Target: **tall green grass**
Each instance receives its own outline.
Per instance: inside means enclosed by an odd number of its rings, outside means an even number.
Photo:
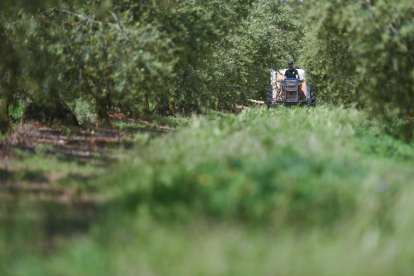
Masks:
[[[28,101],[25,101],[20,99],[18,100],[17,100],[15,105],[10,105],[8,108],[8,115],[12,117],[12,118],[16,120],[21,118],[28,103]]]
[[[193,117],[189,126],[178,131],[152,140],[148,146],[139,143],[129,159],[123,161],[97,181],[102,192],[112,200],[105,221],[94,225],[89,235],[54,256],[23,255],[9,263],[7,272],[14,275],[330,275],[411,275],[414,268],[414,242],[411,238],[414,228],[414,168],[414,146],[397,140],[381,131],[382,126],[364,113],[353,109],[321,107],[301,108],[255,109],[246,111],[236,116],[228,116],[214,121]]]

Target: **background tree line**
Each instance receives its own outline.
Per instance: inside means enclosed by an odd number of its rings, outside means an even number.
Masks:
[[[94,102],[98,121],[108,121],[107,108],[118,107],[124,112],[135,115],[148,113],[151,105],[161,114],[171,114],[168,103],[173,100],[179,111],[190,113],[204,108],[227,109],[234,101],[243,102],[250,97],[263,98],[271,69],[283,68],[288,60],[301,60],[296,64],[307,70],[310,82],[317,87],[319,101],[337,104],[354,105],[379,113],[386,119],[407,118],[412,116],[414,89],[414,29],[413,20],[414,8],[410,0],[387,1],[383,0],[358,1],[338,0],[276,1],[266,0],[220,1],[158,0],[154,1],[110,0],[83,0],[71,1],[57,0],[17,1],[6,0],[1,2],[0,25],[1,46],[0,79],[0,124],[3,131],[8,128],[7,107],[19,98],[29,99],[41,105],[56,105],[81,97]],[[409,120],[400,125],[407,140],[411,137],[412,126]]]
[[[414,126],[413,122],[414,72],[414,6],[412,1],[406,0],[391,1],[379,0],[361,0],[357,1],[337,0],[323,0],[321,1],[305,1],[305,9],[308,16],[304,27],[305,33],[305,45],[302,49],[301,62],[307,70],[310,80],[318,89],[319,100],[331,103],[347,105],[356,105],[360,108],[368,109],[381,116],[387,121],[398,122],[391,131],[406,140],[412,139]]]
[[[0,17],[2,42],[0,72],[1,80],[0,85],[2,108],[0,119],[3,132],[8,128],[7,107],[20,98],[28,99],[41,107],[49,106],[62,108],[65,102],[81,97],[94,102],[98,121],[108,121],[107,108],[118,107],[124,112],[135,115],[148,113],[150,102],[160,114],[170,114],[169,103],[174,100],[179,111],[190,113],[198,110],[202,107],[224,109],[235,101],[244,101],[250,97],[259,97],[266,87],[271,69],[279,67],[298,53],[294,49],[297,25],[291,8],[277,1],[262,0],[226,1],[183,0],[131,1],[122,0],[106,1],[46,1],[39,0],[34,3],[30,1],[7,1],[2,3]]]

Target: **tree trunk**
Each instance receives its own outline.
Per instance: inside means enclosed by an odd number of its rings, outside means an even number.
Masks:
[[[219,98],[220,94],[219,96],[220,91],[218,91],[216,95],[215,110],[218,111],[219,109],[219,101],[220,103]]]
[[[1,134],[4,134],[10,131],[10,123],[8,113],[8,99],[6,95],[0,89],[0,130]]]
[[[144,117],[150,114],[149,101],[149,99],[148,92],[144,92],[144,96],[142,108],[141,111],[142,109],[142,114]]]
[[[32,121],[32,120],[40,122],[40,123],[49,125],[56,124],[62,124],[66,126],[79,126],[76,116],[70,109],[67,105],[60,100],[55,100],[49,105],[45,105],[41,103],[32,102],[27,105],[23,114],[22,120],[25,122]]]
[[[175,98],[171,98],[169,102],[170,109],[174,116],[177,114],[175,114],[176,110],[176,103]]]
[[[109,94],[108,90],[106,88],[101,91],[100,92],[99,86],[95,86],[95,94],[96,108],[95,106],[96,111],[96,115],[97,123],[100,124],[110,124],[109,116],[108,115],[107,110]]]

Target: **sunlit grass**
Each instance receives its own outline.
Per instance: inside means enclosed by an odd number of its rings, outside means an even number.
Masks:
[[[143,134],[137,136],[138,146],[124,159],[90,182],[101,193],[112,199],[105,221],[95,224],[88,236],[74,242],[55,255],[44,257],[37,254],[20,254],[7,266],[11,275],[263,275],[410,275],[413,269],[414,247],[411,237],[414,227],[413,203],[414,189],[414,147],[385,134],[376,120],[357,110],[322,106],[315,108],[283,108],[273,109],[259,108],[213,120],[193,116],[188,126],[150,140]]]

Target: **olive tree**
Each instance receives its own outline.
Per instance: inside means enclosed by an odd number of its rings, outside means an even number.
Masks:
[[[306,65],[313,82],[319,89],[320,95],[329,102],[349,103],[356,102],[362,107],[368,108],[390,118],[413,114],[414,82],[414,27],[412,23],[414,18],[414,7],[410,0],[387,1],[383,0],[371,1],[324,0],[322,1],[306,1],[309,9],[307,40],[307,46],[303,48],[302,60]]]

